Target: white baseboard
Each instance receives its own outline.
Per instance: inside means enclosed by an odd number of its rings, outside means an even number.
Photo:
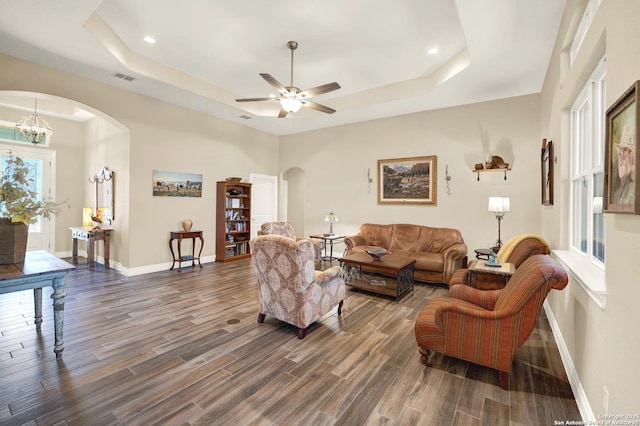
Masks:
[[[145,274],[169,270],[174,262],[167,262],[159,264],[148,265],[131,268],[125,267],[120,263],[110,259],[110,268],[115,269],[123,275],[128,277]],[[204,256],[200,259],[202,264],[215,262],[215,255]],[[66,252],[56,252],[55,255],[60,258],[68,258],[72,257],[72,251]],[[78,256],[86,258],[87,256],[86,251],[78,250]],[[101,256],[97,256],[96,262],[104,265],[104,258]],[[185,262],[183,262],[183,270],[188,267]],[[176,270],[177,266],[173,269]]]
[[[583,387],[582,386],[570,354],[564,340],[558,324],[554,316],[548,301],[545,300],[544,305],[545,312],[549,322],[568,377],[579,410],[583,421],[588,422],[595,422],[596,420]]]

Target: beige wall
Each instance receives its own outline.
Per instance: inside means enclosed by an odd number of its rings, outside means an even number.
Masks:
[[[606,308],[601,310],[573,279],[563,293],[554,292],[549,298],[552,309],[590,406],[596,419],[605,412],[603,397],[605,386],[609,394],[608,414],[637,413],[640,407],[640,394],[636,386],[640,381],[640,372],[636,367],[640,344],[637,302],[640,298],[640,263],[637,255],[640,251],[640,216],[605,214],[606,228]],[[567,249],[568,239],[567,217],[569,210],[569,125],[568,108],[606,50],[607,68],[607,105],[611,105],[640,75],[640,4],[635,0],[603,0],[582,48],[573,66],[569,69],[563,48],[573,35],[572,23],[579,19],[584,5],[575,0],[570,0],[541,97],[541,134],[558,144],[559,171],[556,186],[559,192],[555,206],[541,209],[542,233],[550,237],[555,244]]]
[[[63,171],[74,170],[64,182],[58,179],[58,199],[65,195],[64,185],[69,184],[82,187],[82,201],[72,207],[78,221],[70,225],[61,221],[56,222],[56,252],[65,251],[70,245],[67,227],[81,224],[81,207],[87,203],[93,204],[92,199],[86,199],[89,176],[95,173],[94,155],[113,169],[118,177],[115,190],[121,200],[116,207],[114,245],[115,253],[111,258],[125,269],[140,268],[167,263],[171,258],[168,247],[169,231],[180,229],[180,222],[187,217],[193,220],[195,229],[203,230],[205,241],[203,256],[213,256],[215,244],[215,182],[230,176],[241,176],[248,181],[249,173],[276,175],[278,160],[278,138],[274,136],[153,99],[7,56],[1,55],[0,90],[37,92],[65,98],[91,107],[93,111],[129,129],[129,148],[124,141],[105,147],[102,133],[91,129],[79,131],[74,140],[75,146],[94,146],[85,154],[83,147],[74,154],[73,166]],[[152,197],[151,176],[154,169],[203,174],[203,194],[202,198]],[[57,121],[52,118],[51,123],[58,139]]]
[[[305,177],[304,234],[328,232],[328,225],[322,219],[332,209],[341,220],[333,227],[336,233],[354,234],[362,223],[413,223],[438,227],[453,227],[461,231],[472,256],[474,248],[486,247],[497,240],[497,221],[487,210],[488,197],[492,195],[511,196],[512,212],[502,221],[502,240],[522,232],[537,232],[539,224],[540,184],[539,95],[521,97],[425,112],[281,137],[280,171],[295,167],[303,168]],[[383,159],[437,155],[437,205],[378,205],[377,200],[377,161]],[[475,163],[483,163],[487,151],[500,156],[513,167],[505,180],[502,172],[480,173],[480,182],[472,171]],[[451,177],[449,194],[445,182],[446,166]],[[367,177],[368,168],[374,180],[369,193]]]

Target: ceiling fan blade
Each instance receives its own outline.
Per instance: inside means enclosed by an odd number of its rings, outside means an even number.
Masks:
[[[270,97],[263,98],[265,97],[261,98],[248,98],[236,99],[236,102],[251,102],[270,101],[278,101],[278,98]]]
[[[336,112],[336,110],[320,104],[307,100],[301,100],[303,106],[307,107],[323,112],[330,114],[332,114]]]
[[[342,87],[336,82],[329,83],[309,89],[305,90],[298,94],[299,97],[304,97],[308,98],[316,96],[336,90],[340,89]]]
[[[278,118],[285,118],[288,114],[288,113],[285,109],[281,108],[279,114],[278,113]]]
[[[259,75],[264,79],[271,85],[281,93],[283,93],[287,92],[287,89],[279,82],[273,77],[269,74],[265,73],[260,73]]]

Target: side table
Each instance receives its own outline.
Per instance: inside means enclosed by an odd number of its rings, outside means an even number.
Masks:
[[[479,248],[474,250],[476,258],[476,259],[480,259],[489,260],[489,258],[491,253],[491,249],[487,248]]]
[[[87,241],[87,261],[91,270],[94,270],[95,260],[95,245],[96,241],[103,241],[104,249],[104,266],[107,270],[110,266],[109,254],[110,250],[110,236],[113,229],[109,228],[76,227],[71,227],[73,241],[72,252],[72,261],[74,265],[77,264],[78,250],[78,240],[82,240]]]
[[[171,231],[170,236],[169,245],[173,262],[170,270],[173,270],[176,262],[178,262],[178,271],[181,272],[181,263],[184,262],[193,261],[191,266],[195,266],[196,259],[201,269],[202,265],[200,261],[200,256],[204,245],[203,232],[201,231]],[[182,240],[192,238],[192,251],[191,255],[182,255],[181,248]],[[195,256],[196,238],[200,239],[200,248],[197,257]],[[173,241],[177,239],[177,245],[178,257],[175,256],[173,246]]]
[[[469,285],[480,290],[490,290],[503,288],[507,283],[515,271],[515,264],[506,262],[503,262],[500,267],[491,266],[487,266],[485,260],[477,260],[469,269]]]
[[[333,247],[334,243],[338,243],[343,242],[347,235],[327,234],[316,234],[314,235],[310,235],[310,238],[320,239],[324,240],[325,250],[325,256],[322,257],[322,260],[331,262],[334,260],[338,260],[338,258],[333,256]],[[330,250],[328,257],[327,254],[326,244],[328,241]]]

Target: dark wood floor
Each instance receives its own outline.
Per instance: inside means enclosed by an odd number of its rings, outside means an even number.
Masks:
[[[496,371],[438,354],[432,357],[430,367],[421,365],[413,332],[414,320],[427,299],[447,293],[443,287],[420,284],[400,302],[348,289],[341,318],[335,309],[310,328],[305,340],[297,340],[295,328],[268,317],[263,325],[257,323],[257,288],[250,260],[232,263],[204,265],[203,269],[187,267],[181,273],[169,271],[128,278],[99,266],[93,273],[82,263],[67,279],[63,360],[54,359],[51,289],[44,289],[44,321],[41,334],[33,327],[33,297],[31,291],[0,295],[0,424],[60,425],[157,424],[182,425],[331,425],[335,424],[454,425],[550,425],[555,420],[581,419],[544,312],[533,335],[516,354],[510,392],[499,389]]]

